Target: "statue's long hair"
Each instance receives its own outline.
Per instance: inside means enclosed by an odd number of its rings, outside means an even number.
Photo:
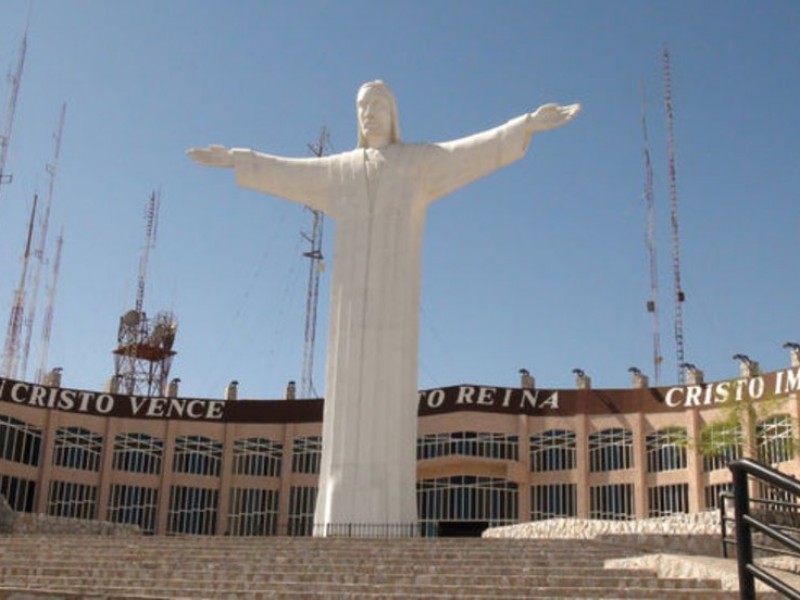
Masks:
[[[391,130],[390,135],[391,139],[391,143],[400,143],[399,124],[397,104],[394,94],[388,86],[381,80],[375,80],[363,84],[359,89],[357,99],[367,92],[381,94],[388,102],[390,107],[391,121]],[[367,143],[361,129],[360,123],[357,120],[357,147],[362,148],[367,147]]]

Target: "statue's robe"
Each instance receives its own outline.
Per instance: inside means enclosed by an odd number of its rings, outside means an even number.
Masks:
[[[315,535],[346,533],[350,524],[379,526],[372,529],[353,528],[352,532],[378,532],[380,527],[411,526],[416,523],[416,436],[418,401],[417,384],[421,253],[426,207],[436,199],[524,156],[530,140],[523,115],[500,126],[459,140],[436,144],[391,144],[380,149],[362,148],[331,156],[290,160],[243,149],[233,149],[237,184],[309,206],[330,216],[336,223],[331,290],[320,478],[315,515]]]

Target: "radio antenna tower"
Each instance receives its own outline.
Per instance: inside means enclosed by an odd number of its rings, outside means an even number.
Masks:
[[[140,258],[135,308],[127,312],[121,317],[118,332],[118,347],[112,352],[115,356],[115,380],[119,385],[119,392],[152,396],[164,394],[173,357],[176,353],[172,349],[177,329],[177,321],[174,315],[168,311],[159,312],[151,322],[147,317],[143,309],[146,278],[150,251],[155,244],[158,217],[159,195],[154,191],[150,198],[145,216],[146,226],[145,244]]]
[[[670,61],[668,49],[665,47],[663,51],[663,71],[665,94],[666,121],[668,140],[669,182],[670,194],[671,219],[672,241],[672,260],[674,287],[675,320],[674,324],[678,379],[678,383],[683,383],[685,379],[684,358],[684,340],[682,310],[682,305],[686,297],[681,286],[680,266],[677,187],[676,180],[674,121],[673,113],[672,90]]]
[[[66,103],[62,103],[58,128],[53,135],[55,146],[53,162],[46,165],[46,170],[49,177],[48,193],[39,235],[40,237],[38,247],[34,252],[35,264],[33,274],[33,280],[28,313],[25,324],[26,328],[26,336],[22,353],[21,374],[23,378],[27,372],[27,366],[34,326],[42,270],[45,260],[45,253],[48,236],[49,224],[55,182],[61,147],[66,109]]]
[[[19,340],[24,317],[25,299],[26,292],[25,287],[30,256],[37,204],[38,204],[38,195],[34,196],[28,228],[26,245],[22,262],[22,270],[18,287],[15,291],[13,304],[8,323],[3,362],[3,375],[8,378],[15,379],[17,374],[19,347]]]
[[[0,135],[0,190],[2,190],[2,185],[10,183],[13,178],[5,173],[5,168],[13,125],[15,111],[24,65],[27,47],[27,26],[21,44],[19,57],[16,70],[13,74],[9,74],[7,78],[10,84],[10,94],[5,119],[4,129]]]
[[[646,241],[649,259],[650,281],[650,298],[647,302],[647,310],[652,316],[654,381],[656,386],[660,385],[661,366],[662,360],[660,342],[660,335],[658,301],[658,279],[655,222],[655,210],[653,188],[653,174],[649,148],[646,117],[646,96],[644,83],[642,85],[642,115],[643,149],[645,173],[645,186],[644,190],[647,210],[647,222]]]
[[[320,276],[324,268],[322,246],[324,219],[324,214],[320,211],[305,207],[312,215],[312,224],[311,233],[301,232],[302,237],[309,243],[309,250],[302,255],[310,259],[308,285],[306,303],[306,315],[303,365],[300,389],[300,398],[307,398],[314,397],[318,395],[313,382],[313,375],[317,313]],[[329,134],[324,126],[320,132],[317,143],[308,145],[309,149],[313,155],[319,157],[323,156],[330,145]]]
[[[45,384],[46,372],[54,311],[56,290],[60,267],[61,257],[63,242],[63,228],[56,242],[56,249],[51,276],[47,291],[47,302],[44,319],[42,327],[42,337],[39,349],[39,361],[35,376],[35,381],[41,384]]]

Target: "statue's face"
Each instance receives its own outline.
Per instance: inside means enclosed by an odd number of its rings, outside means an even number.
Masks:
[[[366,140],[369,147],[378,148],[388,144],[391,140],[391,109],[389,101],[383,94],[370,90],[366,90],[357,98],[357,105],[359,125],[363,136]]]

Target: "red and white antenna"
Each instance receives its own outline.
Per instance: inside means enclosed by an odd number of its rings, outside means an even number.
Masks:
[[[3,375],[8,378],[15,379],[17,374],[20,335],[24,317],[27,273],[31,254],[32,241],[38,197],[35,194],[29,222],[25,249],[22,262],[22,270],[18,287],[15,291],[13,304],[9,319],[3,357]]]
[[[11,182],[11,176],[5,173],[5,167],[9,148],[15,113],[27,48],[27,27],[21,43],[19,57],[16,70],[13,74],[9,74],[8,78],[10,85],[10,94],[5,117],[5,121],[3,130],[0,134],[0,191],[3,185]]]
[[[667,127],[668,143],[669,179],[671,218],[672,242],[672,261],[674,288],[674,296],[675,318],[674,323],[678,379],[678,383],[684,383],[684,340],[682,310],[682,305],[685,300],[685,295],[681,286],[679,239],[677,186],[676,179],[674,122],[673,110],[671,72],[669,53],[665,46],[663,53],[663,70],[665,94],[666,123]]]
[[[47,292],[47,301],[42,329],[42,337],[39,349],[39,360],[35,378],[36,382],[44,384],[46,379],[48,357],[54,312],[56,289],[59,275],[63,240],[63,229],[58,236],[56,243],[56,249],[52,272]]]
[[[645,173],[645,184],[644,189],[647,211],[647,219],[646,242],[648,253],[650,277],[650,298],[647,302],[647,310],[652,316],[654,381],[656,386],[660,385],[661,365],[663,359],[661,355],[658,301],[659,290],[658,279],[655,222],[655,209],[653,187],[653,173],[649,149],[646,116],[646,101],[645,88],[643,83],[642,88],[642,115],[643,149]]]
[[[45,261],[45,254],[48,237],[49,223],[53,198],[57,169],[60,155],[66,109],[65,102],[61,109],[58,129],[53,135],[55,143],[54,156],[52,163],[47,164],[46,168],[49,178],[48,192],[39,235],[39,243],[34,253],[35,262],[28,314],[25,321],[26,334],[21,359],[21,368],[20,373],[23,378],[26,374],[37,307],[38,303],[41,274]]]

